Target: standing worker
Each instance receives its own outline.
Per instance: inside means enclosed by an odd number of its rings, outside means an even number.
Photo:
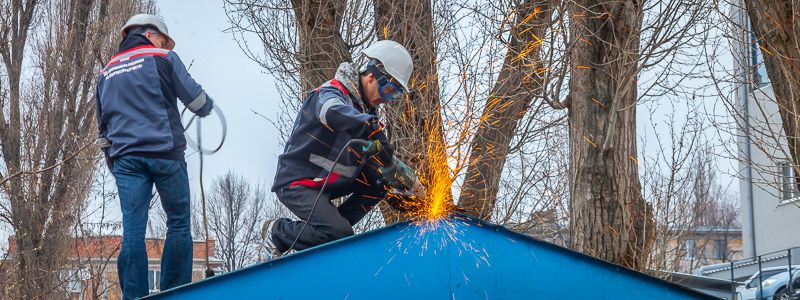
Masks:
[[[379,104],[401,100],[408,89],[408,83],[413,69],[412,58],[403,46],[394,41],[384,40],[375,43],[363,51],[364,59],[359,67],[346,62],[340,65],[334,78],[308,94],[298,115],[283,154],[279,156],[278,167],[272,190],[281,202],[301,220],[295,221],[283,218],[266,221],[262,226],[261,234],[264,247],[271,258],[279,257],[290,249],[301,250],[355,234],[352,227],[386,196],[385,184],[390,187],[405,188],[410,186],[398,185],[393,175],[408,175],[406,182],[420,183],[403,163],[394,163],[393,154],[394,148],[389,142],[377,115]],[[368,158],[360,156],[364,151],[374,153],[382,168],[365,167]],[[347,200],[337,207],[330,200],[348,195]],[[355,139],[361,140],[368,145],[355,145],[350,142]]]
[[[186,143],[176,98],[181,100],[189,110],[201,117],[207,116],[213,108],[213,101],[188,73],[184,64],[175,52],[171,51],[175,45],[164,22],[154,15],[140,14],[130,18],[121,30],[122,40],[118,51],[99,75],[97,86],[97,118],[99,130],[98,141],[116,181],[123,218],[123,238],[117,266],[123,299],[135,299],[149,294],[148,275],[148,261],[145,245],[145,237],[149,204],[154,183],[159,194],[162,206],[167,214],[167,232],[162,257],[160,289],[164,290],[191,282],[191,273],[193,252],[190,228],[190,197],[187,170],[184,154]]]

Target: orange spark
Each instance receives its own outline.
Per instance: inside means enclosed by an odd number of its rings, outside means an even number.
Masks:
[[[771,56],[772,54],[772,52],[768,50],[760,44],[758,45],[760,49],[761,49],[769,55]]]
[[[600,106],[605,109],[606,107],[606,105],[605,105],[595,98],[593,96],[592,101],[594,102]]]
[[[597,145],[591,140],[584,135],[583,138],[591,145],[595,148],[597,148]]]

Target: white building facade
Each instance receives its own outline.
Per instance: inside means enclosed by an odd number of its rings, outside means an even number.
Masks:
[[[737,116],[740,181],[740,188],[743,246],[744,257],[750,257],[769,254],[800,246],[800,194],[797,190],[793,168],[780,116],[756,37],[748,30],[740,30],[733,46],[734,52]],[[749,27],[750,22],[746,12],[740,9],[734,9],[733,16],[741,25]],[[796,262],[800,259],[792,259]]]

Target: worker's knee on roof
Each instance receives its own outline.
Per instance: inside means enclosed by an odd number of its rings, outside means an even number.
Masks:
[[[344,222],[340,222],[331,228],[329,233],[329,237],[332,241],[347,237],[354,235],[354,231],[350,225],[344,218]]]

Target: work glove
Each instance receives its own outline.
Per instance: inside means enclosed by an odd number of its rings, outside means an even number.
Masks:
[[[406,187],[402,184],[404,183],[400,175],[402,171],[400,165],[393,163],[387,164],[380,168],[380,172],[382,176],[382,181],[384,184],[396,189],[403,189]]]
[[[385,166],[392,163],[395,150],[394,146],[390,143],[383,132],[379,130],[379,132],[373,135],[373,140],[368,141],[368,144],[364,146],[361,153],[368,159],[370,159],[374,156],[377,156],[378,160],[380,160],[381,165]]]
[[[383,183],[395,189],[415,196],[424,198],[427,194],[426,190],[415,173],[413,169],[412,169],[400,160],[394,160],[392,164],[380,168],[380,172],[383,177]]]
[[[394,146],[388,143],[383,142],[378,140],[373,140],[368,142],[361,151],[366,158],[370,158],[378,154],[378,157],[384,164],[391,163],[394,151]]]

